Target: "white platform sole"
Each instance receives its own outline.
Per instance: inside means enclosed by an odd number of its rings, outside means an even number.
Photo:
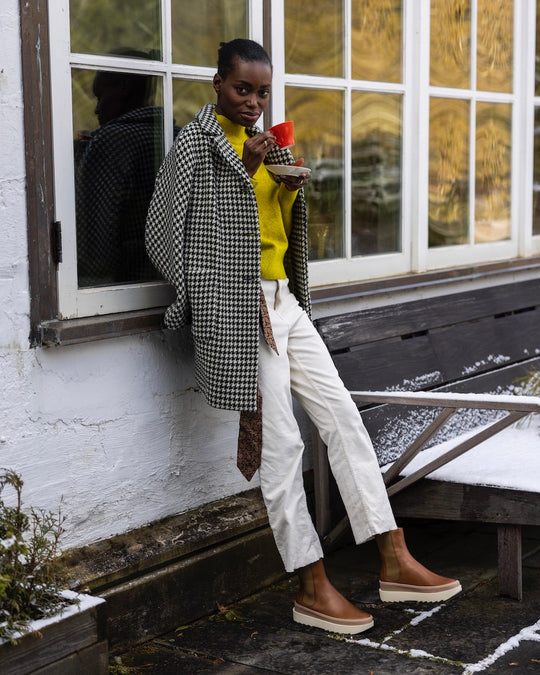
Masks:
[[[322,629],[331,632],[353,635],[363,632],[373,627],[374,623],[373,618],[358,621],[358,620],[335,619],[301,606],[296,603],[293,609],[293,620],[298,623]]]
[[[461,592],[462,590],[461,584],[457,581],[451,584],[433,587],[418,586],[385,582],[380,581],[380,587],[379,591],[380,597],[383,602],[404,602],[408,601],[431,602],[437,602],[447,600]]]

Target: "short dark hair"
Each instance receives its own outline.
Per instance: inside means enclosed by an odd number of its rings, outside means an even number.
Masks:
[[[268,64],[272,69],[272,64],[269,56],[265,49],[257,42],[247,39],[238,38],[227,42],[221,42],[218,51],[218,73],[222,78],[226,78],[229,73],[234,69],[234,60],[237,58],[249,62],[263,62]]]

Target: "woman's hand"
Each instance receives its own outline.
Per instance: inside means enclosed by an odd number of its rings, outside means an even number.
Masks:
[[[294,191],[299,189],[307,185],[310,179],[310,173],[306,171],[307,172],[296,176],[291,176],[281,175],[275,178],[279,181],[283,183],[289,191]],[[297,166],[301,167],[304,163],[304,159],[302,158],[294,162],[293,166]]]
[[[276,142],[275,136],[269,130],[255,135],[245,141],[243,148],[242,161],[250,177],[253,177],[265,158],[267,153]]]

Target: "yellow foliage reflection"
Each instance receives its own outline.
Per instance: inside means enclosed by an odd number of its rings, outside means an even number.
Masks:
[[[433,246],[466,243],[468,239],[469,181],[469,102],[455,99],[432,98],[430,106],[430,144],[429,167],[429,245]]]
[[[511,118],[512,110],[510,104],[477,103],[476,145],[475,222],[475,243],[504,240],[510,238],[511,176]]]
[[[308,234],[310,259],[315,260],[342,257],[344,253],[343,244],[343,113],[344,107],[343,92],[331,90],[316,90],[293,87],[287,87],[286,92],[286,118],[294,121],[296,146],[292,149],[296,158],[304,157],[306,166],[312,169],[312,178],[306,190],[309,213],[309,226]]]
[[[285,0],[285,68],[287,72],[336,77],[344,76],[343,59],[344,30],[343,17],[343,0],[320,0],[316,2],[306,2],[302,0]]]
[[[374,81],[400,82],[402,78],[402,0],[364,0],[360,2],[353,2],[351,8],[352,15],[351,34],[352,47],[351,54],[352,78]]]
[[[434,86],[468,88],[470,77],[470,47],[471,9],[469,0],[431,0],[431,6],[430,31],[431,35],[430,48],[430,83]]]

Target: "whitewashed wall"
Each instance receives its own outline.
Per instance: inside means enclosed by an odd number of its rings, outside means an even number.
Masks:
[[[25,482],[25,503],[55,510],[61,499],[66,520],[65,548],[86,544],[256,486],[257,476],[248,484],[235,467],[238,415],[209,408],[194,387],[190,340],[186,335],[160,332],[65,347],[45,349],[29,349],[29,302],[22,90],[20,61],[19,0],[1,0],[0,13],[0,223],[2,238],[0,249],[0,467],[8,467],[20,472]],[[506,283],[518,277],[512,273],[489,280],[468,281],[368,296],[360,301],[363,307],[464,290],[487,283]],[[319,303],[314,308],[315,316],[357,310],[360,300],[350,297],[338,303]],[[535,275],[534,271],[521,273],[520,278]]]
[[[252,487],[237,470],[234,462],[238,415],[209,408],[195,390],[189,339],[181,335],[156,333],[51,349],[29,349],[29,302],[23,120],[18,0],[2,0],[0,11],[2,38],[0,45],[0,223],[2,235],[0,250],[0,375],[2,386],[0,408],[0,466],[18,470],[25,481],[24,495],[26,504],[55,509],[61,499],[66,520],[65,548],[92,542],[149,522]]]

